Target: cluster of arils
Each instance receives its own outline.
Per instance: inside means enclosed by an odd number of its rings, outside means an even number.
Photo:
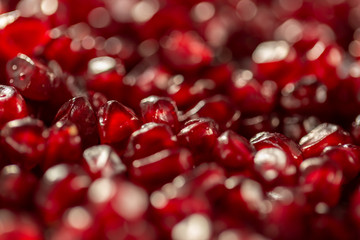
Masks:
[[[360,2],[354,0],[57,0],[2,0],[0,6],[0,167],[0,240],[100,240],[171,240],[310,239],[359,239],[360,233],[360,62]]]

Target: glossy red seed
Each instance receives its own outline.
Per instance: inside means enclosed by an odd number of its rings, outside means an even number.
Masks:
[[[148,206],[148,196],[144,190],[130,182],[114,178],[100,178],[91,183],[87,196],[89,205],[93,211],[95,218],[100,221],[101,226],[103,227],[105,231],[110,230],[115,227],[123,227],[117,230],[125,230],[126,223],[135,223],[141,221],[145,216]]]
[[[3,227],[0,230],[0,238],[4,240],[11,240],[15,239],[20,240],[40,240],[44,239],[43,234],[41,227],[37,222],[35,218],[28,215],[24,213],[18,213],[5,209],[0,209],[0,223]]]
[[[278,131],[278,129],[280,122],[278,115],[273,113],[274,114],[268,115],[269,114],[264,115],[260,115],[252,117],[241,117],[240,122],[240,126],[238,130],[241,135],[249,139],[253,137],[255,135],[260,132],[274,132]]]
[[[12,120],[27,117],[28,113],[27,107],[25,102],[21,95],[12,87],[3,85],[0,85],[0,128],[1,128],[8,122]]]
[[[7,59],[15,57],[18,53],[22,53],[27,55],[31,55],[35,52],[35,48],[41,46],[46,43],[49,39],[48,33],[49,27],[45,22],[37,18],[28,18],[22,17],[18,18],[18,12],[12,12],[10,20],[6,26],[0,32],[1,39],[0,41],[1,45],[0,52],[4,54],[7,58]]]
[[[171,130],[167,125],[154,123],[147,123],[142,125],[140,129],[132,133],[123,156],[124,157],[124,161],[127,165],[131,165],[134,160],[146,157],[156,153],[162,150],[167,149],[176,148],[178,145],[176,139]]]
[[[289,160],[296,166],[299,166],[303,159],[302,153],[298,144],[292,140],[288,138],[282,134],[278,133],[263,132],[256,134],[252,139],[251,137],[250,143],[254,146],[256,150],[260,150],[266,148],[271,148],[271,147],[280,149],[284,151],[290,158]]]
[[[13,210],[23,209],[27,208],[33,204],[33,198],[34,192],[37,186],[38,181],[36,177],[32,173],[22,170],[16,165],[8,165],[1,170],[0,175],[0,205],[2,208],[15,209]]]
[[[169,98],[155,96],[151,96],[141,100],[140,104],[140,108],[142,116],[143,122],[152,122],[165,124],[169,125],[175,134],[179,129],[178,110],[176,105],[174,101]]]
[[[174,226],[181,221],[192,214],[201,214],[207,216],[209,216],[211,212],[211,208],[207,199],[199,196],[189,195],[172,197],[167,195],[166,192],[160,191],[155,191],[150,197],[152,208],[152,215],[155,220],[157,225],[165,239],[171,239],[171,232]]]
[[[328,109],[328,92],[327,87],[323,84],[313,75],[301,77],[298,81],[285,85],[281,92],[280,104],[285,110],[291,113],[296,113],[306,115],[313,115],[317,116],[322,117],[327,113]]]
[[[328,158],[332,161],[336,163],[340,168],[343,173],[346,184],[347,183],[357,176],[360,171],[360,149],[358,146],[352,145],[346,144],[348,145],[331,146],[325,147],[321,155]]]
[[[351,136],[355,144],[359,145],[360,143],[360,115],[358,115],[355,120],[355,121],[352,122],[351,127]]]
[[[222,206],[225,210],[227,214],[233,217],[239,216],[243,216],[242,219],[247,224],[255,226],[259,224],[259,219],[265,214],[264,209],[265,205],[264,198],[264,193],[261,185],[257,182],[250,179],[239,177],[232,177],[225,180],[225,185],[228,190],[223,196],[222,202]]]
[[[108,144],[112,146],[117,150],[125,148],[127,142],[131,134],[135,131],[140,127],[140,120],[138,119],[133,111],[122,104],[114,100],[109,101],[99,109],[98,114],[98,126],[100,138],[100,142],[103,144]]]
[[[275,81],[281,88],[287,83],[297,77],[301,69],[301,65],[299,59],[295,50],[290,44],[285,41],[269,41],[267,42],[263,42],[257,46],[255,50],[252,55],[252,59],[254,63],[254,67],[255,71],[260,78],[265,80],[270,79]]]
[[[216,124],[213,120],[209,119],[199,118],[186,122],[184,126],[180,131],[177,136],[178,140],[181,145],[190,149],[192,153],[199,157],[196,161],[196,165],[202,162],[208,162],[213,160],[208,156],[212,151],[216,143],[218,135],[219,135],[218,128]]]
[[[280,130],[283,134],[296,142],[299,142],[299,140],[318,125],[320,124],[320,120],[314,116],[307,117],[303,117],[300,115],[290,115],[282,119],[280,126]]]
[[[79,132],[83,149],[90,146],[97,144],[98,142],[97,117],[95,113],[91,106],[90,102],[84,97],[77,97],[71,99],[64,104],[59,110],[55,117],[54,122],[62,121],[66,122],[67,121],[71,122],[75,124]]]
[[[49,132],[45,131],[43,123],[39,120],[34,119],[27,117],[28,118],[19,119],[11,121],[6,124],[1,131],[2,146],[6,153],[8,158],[14,163],[19,164],[23,168],[28,170],[34,168],[35,166],[43,161],[45,155],[46,145],[46,138],[48,137],[48,133]]]
[[[230,96],[230,98],[244,115],[253,117],[254,116],[271,112],[274,107],[276,99],[277,89],[276,83],[270,80],[267,80],[261,83],[253,77],[253,73],[247,70],[239,70],[234,73],[232,80],[229,85],[227,90]]]
[[[126,170],[126,166],[122,162],[119,157],[110,146],[106,145],[99,145],[88,148],[83,153],[83,155],[85,168],[91,177],[95,179],[102,177],[111,177],[117,175],[123,174]]]
[[[162,54],[167,64],[175,70],[178,71],[193,71],[198,69],[211,63],[213,56],[213,54],[211,50],[197,35],[192,32],[188,32],[172,31],[170,35],[166,37],[162,46]]]
[[[15,87],[23,96],[33,100],[48,100],[51,96],[53,88],[55,76],[47,67],[23,54],[18,54],[15,58],[11,59],[7,64],[7,68],[8,82],[11,86]]]
[[[117,60],[113,58],[109,57],[99,57],[90,60],[88,66],[88,77],[86,81],[87,89],[102,93],[110,100],[116,100],[121,101],[123,97],[124,88],[123,79],[125,72],[124,68],[121,63],[117,62]]]
[[[319,157],[315,158],[309,158],[303,161],[300,166],[300,188],[301,192],[305,195],[307,203],[311,206],[315,207],[315,209],[320,208],[326,208],[335,206],[338,202],[340,197],[341,186],[343,182],[343,174],[341,170],[336,164],[323,157]]]
[[[240,112],[231,102],[227,97],[220,95],[215,96],[202,100],[185,114],[186,117],[191,119],[202,118],[210,118],[217,122],[221,130],[232,129],[234,130],[238,128],[239,124],[240,116],[241,116]]]
[[[133,181],[138,183],[144,186],[148,189],[155,189],[170,181],[177,176],[193,168],[193,159],[191,153],[187,149],[181,148],[170,150],[169,149],[163,150],[149,156],[139,159],[135,160],[130,167],[130,176]]]
[[[263,183],[264,188],[272,188],[278,186],[295,186],[298,181],[298,166],[291,157],[289,157],[285,151],[278,148],[271,147],[269,148],[264,148],[255,153],[254,160],[254,170],[255,174],[259,180]]]
[[[328,146],[334,146],[343,144],[352,143],[349,133],[345,132],[342,128],[336,125],[327,123],[322,123],[324,124],[319,125],[314,129],[302,138],[301,138],[299,143],[301,149],[303,153],[304,158],[319,156],[323,149]]]
[[[61,163],[78,164],[81,160],[82,149],[81,144],[81,138],[78,129],[74,123],[68,122],[59,121],[49,129],[49,136],[47,140],[45,157],[44,161],[41,165],[44,170],[45,170],[54,165]],[[66,151],[63,150],[66,149]]]
[[[217,162],[229,170],[233,170],[237,169],[242,170],[246,168],[252,167],[253,162],[254,152],[255,152],[253,148],[250,144],[248,140],[232,131],[226,131],[218,137],[217,142],[214,149],[214,153],[216,157]]]
[[[52,167],[47,170],[40,181],[38,189],[35,196],[35,202],[37,209],[41,216],[45,224],[51,225],[58,220],[66,210],[68,208],[82,203],[85,199],[86,193],[91,181],[89,177],[82,169],[77,166],[72,166],[64,164],[60,164]]]

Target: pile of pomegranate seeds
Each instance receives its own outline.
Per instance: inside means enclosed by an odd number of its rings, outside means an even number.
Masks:
[[[360,239],[360,1],[352,0],[71,0],[0,0],[0,240],[7,240],[235,240]]]

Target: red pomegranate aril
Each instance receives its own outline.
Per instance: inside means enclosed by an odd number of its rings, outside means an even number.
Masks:
[[[239,177],[232,177],[225,180],[225,185],[228,190],[222,197],[222,206],[228,215],[232,216],[234,218],[239,218],[236,216],[243,216],[242,219],[245,224],[250,224],[250,226],[256,226],[260,223],[260,219],[265,213],[265,198],[263,190],[261,184],[253,180],[247,178]]]
[[[43,123],[39,120],[33,119],[27,116],[26,118],[14,120],[9,122],[3,127],[1,131],[2,145],[3,149],[6,153],[6,155],[12,162],[17,164],[23,168],[28,170],[34,168],[38,164],[42,162],[45,156],[46,146],[46,140],[48,136],[48,132],[44,128]]]
[[[297,165],[295,166],[299,166],[303,159],[302,154],[302,153],[298,144],[292,140],[288,138],[282,134],[279,133],[261,132],[257,134],[252,138],[251,138],[250,142],[255,149],[259,151],[260,150],[266,148],[277,148],[284,151],[290,158],[291,163]]]
[[[358,115],[355,120],[355,121],[352,122],[351,129],[351,136],[355,144],[360,145],[360,115]]]
[[[193,168],[193,158],[191,153],[187,149],[181,148],[169,150],[170,149],[163,150],[149,156],[133,161],[131,166],[129,170],[132,181],[136,182],[144,186],[148,189],[152,190],[157,188],[170,181],[177,176],[183,173],[188,171]]]
[[[44,161],[41,165],[44,170],[45,170],[54,165],[62,163],[79,164],[81,160],[82,149],[81,144],[81,138],[78,130],[75,124],[68,122],[59,121],[49,129],[49,135],[47,140],[45,157]],[[66,151],[63,150],[66,149]]]
[[[352,142],[350,135],[346,132],[339,126],[332,124],[324,123],[319,125],[314,129],[302,138],[301,138],[299,143],[302,151],[304,159],[311,157],[315,157],[320,155],[323,149],[328,146],[333,146],[345,144],[351,144]]]
[[[83,153],[84,163],[85,167],[84,167],[92,178],[94,179],[102,177],[110,177],[123,174],[126,170],[126,166],[122,162],[117,154],[110,146],[106,145],[96,145],[98,146],[93,146],[87,149]]]
[[[91,106],[90,102],[84,97],[75,97],[66,102],[59,110],[55,117],[54,122],[62,121],[66,122],[67,121],[71,122],[75,124],[79,132],[83,149],[89,147],[98,143],[98,139],[97,120],[96,115],[94,111]]]
[[[7,68],[8,82],[11,86],[15,87],[24,97],[34,100],[40,100],[38,101],[48,100],[51,96],[54,84],[55,75],[45,66],[23,54],[18,54],[15,58],[11,59],[7,64]]]
[[[6,23],[8,23],[0,32],[1,39],[0,41],[1,45],[0,52],[5,55],[7,59],[15,57],[18,53],[22,53],[27,55],[31,55],[35,52],[36,48],[41,46],[45,44],[49,39],[48,32],[49,28],[45,22],[39,19],[35,18],[28,18],[22,17],[18,18],[18,12],[12,12],[11,16],[11,20]],[[9,15],[2,15],[2,17],[9,17]]]
[[[176,71],[183,71],[185,72],[198,70],[198,69],[211,63],[213,56],[212,50],[204,43],[196,33],[192,32],[187,32],[173,31],[167,36],[163,39],[162,50],[162,54],[167,64]]]
[[[240,134],[248,139],[252,138],[255,135],[260,132],[273,132],[277,131],[278,128],[280,123],[280,120],[277,114],[263,114],[265,115],[260,115],[252,117],[241,117],[240,122],[240,126],[238,130]]]
[[[0,204],[1,208],[5,208],[17,210],[21,209],[25,209],[33,205],[33,196],[38,182],[36,177],[32,173],[22,170],[16,165],[8,165],[3,168],[0,173]]]
[[[100,225],[104,231],[110,230],[115,226],[117,227],[122,225],[122,229],[125,230],[125,226],[129,223],[133,224],[142,220],[145,216],[148,206],[148,196],[144,190],[130,182],[115,178],[100,178],[91,183],[87,197],[89,206]]]
[[[290,78],[296,78],[298,73],[301,69],[301,65],[295,49],[286,42],[284,41],[267,41],[269,42],[264,42],[258,45],[252,55],[252,59],[254,64],[255,71],[259,77],[266,80],[269,79],[274,80],[281,87],[293,79]]]
[[[278,186],[295,186],[298,182],[298,166],[290,156],[283,150],[278,148],[271,147],[269,148],[263,148],[256,152],[254,159],[254,172],[257,178],[263,183],[263,187],[267,189],[272,188]]]
[[[42,230],[40,225],[36,222],[35,218],[31,217],[31,216],[24,213],[19,213],[15,212],[5,209],[0,209],[0,223],[2,227],[0,230],[0,239],[7,240],[14,240],[12,239],[21,240],[43,240],[44,238]]]
[[[212,235],[212,224],[211,219],[207,216],[203,214],[199,214],[195,213],[188,216],[176,224],[172,229],[171,233],[172,239],[180,240],[197,239],[202,239],[200,240],[209,239]]]
[[[262,114],[266,114],[272,111],[275,105],[276,98],[277,92],[277,87],[276,83],[270,80],[267,80],[261,83],[253,77],[253,72],[246,70],[239,70],[234,73],[232,80],[229,85],[227,90],[231,100],[232,100],[241,112],[243,115],[253,117]]]
[[[340,197],[342,182],[343,184],[343,174],[341,170],[337,164],[324,157],[317,157],[315,158],[309,158],[303,161],[300,166],[300,188],[301,192],[305,195],[307,203],[308,204],[316,209],[319,208],[326,208],[335,206],[338,202]]]
[[[140,129],[132,133],[123,156],[124,161],[127,165],[131,165],[134,160],[146,157],[165,149],[169,149],[176,148],[178,145],[176,139],[171,130],[167,125],[150,122],[142,125]]]
[[[216,144],[214,148],[214,154],[218,163],[223,166],[229,170],[243,170],[247,168],[251,168],[253,164],[253,158],[255,153],[254,149],[250,144],[248,140],[232,131],[231,130],[226,131],[218,137]]]
[[[326,147],[322,153],[321,156],[327,157],[328,158],[339,166],[344,175],[345,183],[347,183],[353,179],[359,174],[360,170],[360,149],[359,147],[354,145],[346,144],[347,145],[330,146]]]
[[[100,142],[103,144],[108,144],[114,147],[118,151],[122,150],[125,147],[128,140],[132,133],[137,130],[140,126],[140,121],[132,110],[120,103],[114,100],[109,101],[99,109],[98,114],[98,126],[100,138]]]
[[[160,191],[155,191],[150,195],[150,200],[152,207],[152,217],[160,230],[162,234],[165,239],[171,239],[171,232],[174,226],[181,221],[187,217],[193,214],[200,214],[206,216],[210,216],[211,212],[211,207],[207,199],[199,196],[189,195],[172,197],[168,196],[164,192]]]
[[[210,118],[217,122],[217,123],[222,130],[230,129],[234,130],[238,128],[239,124],[239,120],[241,115],[239,110],[235,107],[227,97],[220,95],[216,95],[212,97],[202,100],[185,114],[186,117],[191,119],[202,118]]]
[[[280,103],[282,108],[284,108],[287,112],[292,113],[296,113],[306,115],[314,115],[319,117],[323,117],[328,111],[328,91],[327,87],[323,84],[313,75],[310,75],[302,77],[298,80],[294,82],[286,84],[281,91]]]
[[[140,108],[142,117],[144,123],[151,122],[166,124],[170,126],[174,133],[177,133],[180,125],[178,117],[178,110],[176,104],[170,98],[154,96],[150,96],[141,100],[140,104]]]
[[[195,154],[195,164],[197,165],[203,162],[208,162],[212,160],[208,155],[211,155],[211,153],[216,144],[219,133],[217,124],[213,120],[209,119],[201,118],[191,120],[185,123],[184,127],[180,131],[177,136],[179,144],[190,149],[193,154]]]
[[[338,46],[334,45],[325,45],[327,44],[319,40],[306,54],[306,62],[308,70],[307,71],[311,74],[315,74],[324,85],[329,89],[334,89],[338,84],[340,80],[337,73],[338,69],[341,64],[343,60],[343,53]]]
[[[59,219],[66,210],[68,208],[82,203],[85,199],[87,190],[91,182],[90,177],[85,172],[85,171],[78,166],[72,166],[64,164],[60,164],[52,167],[47,170],[40,181],[38,189],[35,196],[35,204],[45,224],[49,224],[50,225],[59,220]]]
[[[28,114],[26,103],[22,97],[14,88],[10,86],[0,85],[0,129],[8,122],[12,120],[23,118],[27,116]]]
[[[90,60],[88,66],[88,77],[86,81],[87,89],[102,93],[110,100],[116,100],[121,101],[123,97],[124,92],[124,88],[123,79],[125,72],[124,67],[116,59],[109,57],[99,57]]]
[[[217,239],[218,240],[227,240],[231,239],[232,240],[266,240],[267,238],[259,233],[255,232],[254,232],[249,229],[243,228],[245,229],[230,229],[222,231],[219,235]]]
[[[123,81],[125,86],[123,101],[133,108],[138,109],[139,104],[141,100],[148,97],[152,95],[164,95],[166,89],[169,83],[170,78],[171,74],[168,70],[161,65],[150,64],[146,61],[142,62],[137,66],[128,74],[124,77]]]

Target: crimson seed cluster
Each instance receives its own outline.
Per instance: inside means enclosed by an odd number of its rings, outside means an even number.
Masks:
[[[163,240],[317,239],[360,239],[360,71],[360,2],[356,0],[141,0],[68,0],[4,1],[0,2],[0,163],[0,239],[9,240],[99,240]]]

